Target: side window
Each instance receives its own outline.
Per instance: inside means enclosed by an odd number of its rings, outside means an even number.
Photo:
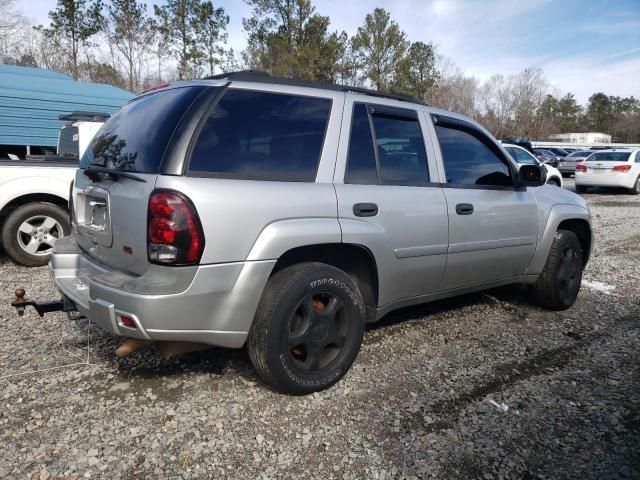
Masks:
[[[435,128],[442,155],[444,165],[446,173],[447,183],[461,185],[504,186],[512,186],[513,184],[508,167],[490,145],[490,140],[482,133],[474,129],[444,124],[436,124]]]
[[[356,104],[353,112],[348,157],[348,166],[345,177],[345,183],[370,185],[378,183],[377,176],[376,160],[368,113],[365,104]]]
[[[347,168],[344,182],[355,184],[376,184],[407,186],[424,186],[429,183],[427,160],[423,137],[415,111],[378,107],[367,108],[364,104],[356,104],[353,113]],[[370,132],[373,124],[374,135]]]
[[[315,178],[332,102],[327,99],[231,89],[223,96],[207,119],[194,145],[189,167],[189,171],[210,173],[221,178],[231,178],[313,182]]]
[[[529,153],[525,151],[518,148],[511,147],[506,149],[514,158],[518,163],[523,164],[528,164],[533,165],[537,164],[534,157]]]

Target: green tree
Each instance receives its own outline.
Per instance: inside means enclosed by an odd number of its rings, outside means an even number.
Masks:
[[[582,108],[577,102],[574,95],[571,93],[567,93],[566,95],[557,101],[556,112],[556,117],[557,125],[560,131],[559,133],[565,133],[575,131],[578,129],[578,123]]]
[[[213,75],[215,67],[220,63],[224,50],[221,44],[226,42],[227,36],[225,32],[229,22],[229,18],[222,7],[215,8],[211,1],[206,1],[196,6],[196,12],[197,22],[196,31],[199,47],[206,60],[209,70],[209,75]]]
[[[161,44],[165,45],[170,53],[177,57],[178,63],[178,79],[196,78],[200,75],[203,56],[198,47],[198,38],[197,34],[198,22],[198,7],[201,3],[197,0],[168,0],[163,6],[154,5],[154,11],[156,18],[156,28],[161,37]]]
[[[360,27],[352,40],[353,48],[360,68],[367,79],[371,81],[377,90],[386,90],[393,82],[394,76],[409,46],[406,36],[395,21],[391,20],[389,12],[381,8],[376,8],[373,13],[366,16],[364,25]]]
[[[252,68],[266,71],[279,76],[335,81],[339,75],[341,66],[340,61],[344,53],[347,37],[346,33],[329,32],[330,18],[317,14],[310,0],[245,0],[252,8],[252,17],[243,19],[243,26],[248,35],[248,46],[244,53],[245,62]]]
[[[136,0],[112,0],[107,9],[107,33],[110,47],[116,60],[126,72],[128,90],[133,91],[140,87],[143,65],[149,52],[149,46],[152,42],[154,33],[152,19],[146,14],[147,8],[145,3],[140,3]]]
[[[42,30],[47,38],[52,41],[61,43],[60,48],[67,52],[68,57],[69,69],[74,79],[79,79],[79,54],[81,47],[87,46],[91,37],[102,30],[103,22],[101,0],[95,0],[89,4],[86,0],[58,0],[56,9],[48,13],[51,20],[50,27]]]
[[[608,133],[610,132],[611,114],[612,107],[610,97],[601,92],[593,94],[588,100],[586,115],[587,124],[588,128],[597,131]]]
[[[394,90],[409,93],[421,101],[425,101],[435,86],[439,76],[438,70],[436,66],[436,53],[433,45],[420,42],[413,42],[409,48],[406,56],[398,63],[393,86]]]

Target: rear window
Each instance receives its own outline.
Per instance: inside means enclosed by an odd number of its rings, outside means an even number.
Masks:
[[[58,155],[67,156],[79,156],[79,132],[77,126],[65,126],[60,131],[58,143]]]
[[[287,181],[314,181],[320,157],[331,106],[331,99],[231,89],[222,98],[208,117],[193,147],[189,168],[189,173],[224,178]]]
[[[592,161],[613,161],[624,162],[628,160],[632,152],[603,152],[599,153],[595,153],[587,160]]]
[[[90,143],[80,162],[80,169],[95,165],[119,170],[143,173],[158,173],[164,153],[172,134],[181,118],[196,97],[205,87],[186,87],[160,91],[135,99],[109,118]]]
[[[592,154],[594,152],[590,151],[577,151],[567,155],[570,157],[586,157]]]

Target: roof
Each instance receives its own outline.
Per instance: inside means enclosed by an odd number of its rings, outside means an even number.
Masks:
[[[297,86],[301,87],[314,88],[333,91],[362,93],[368,95],[410,102],[423,105],[428,105],[410,96],[404,94],[384,92],[358,87],[328,83],[328,82],[271,76],[269,73],[257,70],[243,70],[241,71],[229,72],[206,77],[204,79],[218,80],[241,81],[272,84]]]
[[[56,146],[60,127],[64,125],[64,121],[58,119],[59,115],[77,111],[103,112],[109,114],[115,112],[135,94],[109,85],[76,81],[67,75],[42,69],[9,65],[0,65],[0,144],[11,145]]]

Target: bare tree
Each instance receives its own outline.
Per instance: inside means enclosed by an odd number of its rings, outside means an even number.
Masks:
[[[475,77],[465,75],[455,64],[445,57],[439,57],[437,68],[439,72],[439,78],[437,86],[427,97],[427,101],[437,107],[453,111],[467,115],[475,119],[478,119],[478,81]]]
[[[107,9],[108,15],[106,21],[106,32],[108,43],[114,59],[118,66],[126,72],[128,90],[134,91],[140,87],[141,83],[142,71],[147,60],[154,34],[152,19],[146,13],[147,9],[146,4],[140,3],[136,0],[112,0]]]

